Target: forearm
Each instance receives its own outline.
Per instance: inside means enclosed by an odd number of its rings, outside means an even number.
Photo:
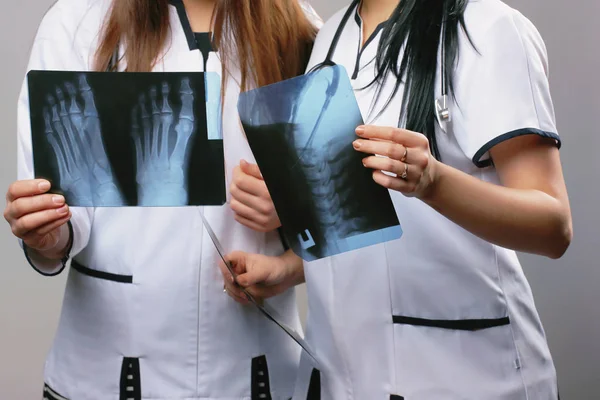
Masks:
[[[299,285],[305,282],[304,268],[304,264],[302,259],[293,252],[293,250],[288,250],[284,253],[280,257],[286,265],[286,270],[288,271],[289,281],[291,283],[295,286]]]
[[[438,179],[423,201],[449,219],[480,238],[500,246],[518,251],[542,255],[552,258],[560,258],[569,245],[571,233],[570,218],[561,201],[539,190],[526,190],[509,188],[483,181],[446,165],[438,163]]]

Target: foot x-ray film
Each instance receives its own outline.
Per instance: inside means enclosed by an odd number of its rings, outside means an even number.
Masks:
[[[223,146],[221,124],[220,77],[215,73],[127,73],[48,71],[31,71],[28,76],[34,167],[36,178],[48,179],[52,184],[51,192],[63,194],[70,206],[102,207],[121,206],[136,206],[167,207],[225,204],[226,196]]]
[[[284,235],[291,248],[306,261],[310,261],[400,238],[402,231],[388,191],[374,182],[371,171],[363,166],[362,161],[365,155],[354,150],[352,144],[356,137],[355,130],[363,121],[348,75],[342,66],[325,67],[303,76],[242,93],[238,104],[239,112],[246,135],[271,195],[281,222]]]

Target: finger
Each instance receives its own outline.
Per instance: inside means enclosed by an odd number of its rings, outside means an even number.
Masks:
[[[7,192],[6,198],[9,203],[19,198],[28,196],[32,196],[46,193],[51,187],[50,182],[44,179],[34,179],[32,180],[25,180],[17,181],[11,184]]]
[[[63,207],[56,209],[40,211],[25,215],[12,224],[12,230],[14,235],[21,238],[31,232],[47,224],[67,216],[69,212],[69,207],[65,204]]]
[[[264,199],[266,198],[256,196],[249,193],[240,189],[237,185],[233,184],[231,187],[230,191],[232,198],[247,206],[263,215],[271,215],[274,211],[274,206],[269,196],[268,200]]]
[[[232,198],[230,204],[232,210],[237,214],[257,224],[262,225],[266,225],[268,222],[268,217],[249,207],[243,204],[234,198]]]
[[[233,183],[240,189],[244,191],[253,195],[265,198],[270,198],[270,195],[264,181],[253,176],[247,174],[240,170],[240,173],[234,178]]]
[[[36,234],[40,236],[44,236],[48,234],[54,230],[57,229],[65,224],[71,219],[72,215],[71,211],[69,211],[68,215],[64,217],[53,222],[51,222],[39,228],[35,231]]]
[[[254,286],[247,289],[247,292],[251,294],[260,304],[263,304],[264,300],[278,295],[280,294],[276,287],[268,287]]]
[[[234,219],[239,223],[255,231],[264,233],[270,231],[268,228],[246,218],[239,215],[235,214]]]
[[[406,172],[407,176],[405,180],[409,180],[418,181],[420,178],[423,170],[417,166],[411,165],[395,160],[389,158],[372,156],[363,159],[363,165],[368,168],[375,170],[390,172],[400,177]]]
[[[404,145],[393,142],[387,141],[366,140],[358,139],[353,142],[354,149],[360,152],[368,154],[375,154],[388,157],[397,160],[402,160],[406,155],[406,162],[409,162],[408,158],[417,153],[417,150],[409,151]]]
[[[269,268],[254,268],[250,270],[237,276],[237,282],[241,287],[248,288],[260,284],[267,283],[270,276],[270,272]]]
[[[243,172],[258,179],[263,180],[263,177],[258,166],[259,165],[249,163],[245,160],[242,159],[240,162],[240,166]]]
[[[44,194],[42,195],[38,195],[19,198],[13,201],[10,207],[9,215],[14,219],[18,219],[25,215],[40,211],[61,208],[65,203],[65,198],[61,195]]]
[[[368,125],[360,126],[356,129],[357,135],[365,139],[378,139],[390,141],[410,147],[428,147],[428,142],[426,137],[422,134],[399,128],[387,127]]]
[[[394,177],[387,175],[380,171],[374,171],[373,176],[374,181],[385,188],[397,191],[407,195],[414,193],[416,188],[416,184],[414,181],[404,180],[400,178]]]
[[[241,288],[231,283],[227,282],[225,282],[224,286],[226,291],[228,295],[234,299],[235,301],[245,305],[249,303],[249,300],[246,295]]]

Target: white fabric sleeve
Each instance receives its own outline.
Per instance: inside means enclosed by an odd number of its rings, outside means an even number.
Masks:
[[[74,47],[75,41],[63,22],[60,10],[54,6],[45,16],[36,35],[30,55],[27,71],[36,70],[88,70],[85,61],[77,52]],[[68,258],[77,255],[88,243],[93,215],[93,208],[71,208],[72,217],[69,223],[69,229],[72,233],[71,248],[66,257],[62,260],[57,261],[40,258],[19,239],[19,243],[23,250],[28,261],[41,275],[52,276],[59,274],[65,268]],[[28,89],[26,77],[23,82],[18,101],[17,114],[17,180],[33,179],[34,175]],[[78,24],[77,20],[72,24]]]
[[[455,80],[456,110],[457,117],[454,126],[454,133],[463,152],[479,167],[485,167],[491,165],[489,150],[500,142],[522,135],[534,134],[553,139],[559,148],[561,143],[557,132],[553,105],[548,80],[548,65],[546,49],[542,38],[534,25],[521,14],[515,11],[497,19],[480,39],[470,35],[475,45],[475,50],[467,40],[463,41]]]

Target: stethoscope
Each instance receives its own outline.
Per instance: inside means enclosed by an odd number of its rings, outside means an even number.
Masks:
[[[436,117],[440,126],[445,130],[446,123],[451,122],[451,116],[449,108],[448,93],[448,77],[446,68],[445,43],[445,34],[443,34],[441,49],[441,60],[440,64],[441,74],[441,96],[435,100],[434,109]],[[324,67],[337,65],[332,60],[342,34],[350,18],[362,0],[354,0],[345,13],[336,31],[325,59],[322,63],[317,65],[313,70]],[[442,29],[443,32],[446,30]]]

